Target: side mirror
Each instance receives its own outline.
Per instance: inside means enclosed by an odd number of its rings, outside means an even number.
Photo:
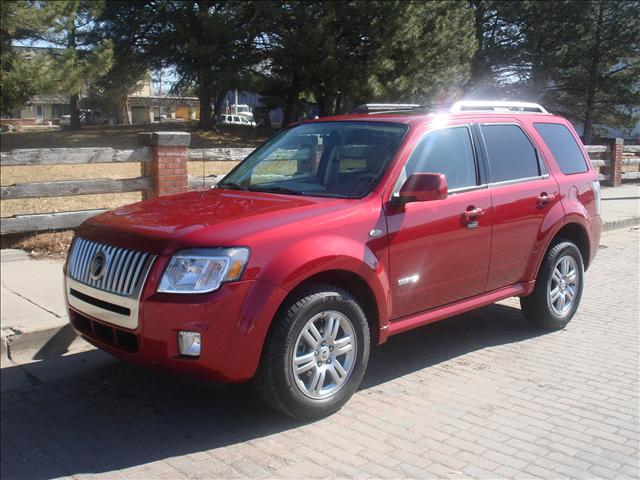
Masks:
[[[401,188],[398,196],[396,202],[403,204],[411,202],[420,202],[446,199],[448,195],[448,189],[445,175],[440,173],[416,173],[409,176]]]

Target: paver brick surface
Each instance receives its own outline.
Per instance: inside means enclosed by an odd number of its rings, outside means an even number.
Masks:
[[[337,415],[308,424],[284,418],[267,409],[248,384],[223,388],[168,378],[118,362],[78,376],[2,393],[1,479],[42,479],[59,477],[132,479],[221,478],[600,478],[639,478],[638,389],[639,258],[638,230],[612,232],[603,237],[598,257],[589,271],[581,309],[566,330],[545,333],[527,326],[514,299],[397,336],[374,352],[361,389]]]

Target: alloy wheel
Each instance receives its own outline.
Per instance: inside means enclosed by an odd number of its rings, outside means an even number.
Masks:
[[[332,396],[345,385],[355,366],[357,340],[352,322],[345,314],[334,310],[327,310],[314,315],[305,325],[297,339],[293,350],[292,361],[292,369],[296,384],[303,394],[313,399],[323,399]]]
[[[578,292],[579,284],[578,266],[576,261],[571,255],[564,255],[558,259],[554,267],[553,272],[548,285],[548,293],[549,303],[554,313],[561,317],[569,313],[574,304]]]

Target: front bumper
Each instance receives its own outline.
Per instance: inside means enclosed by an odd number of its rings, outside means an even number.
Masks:
[[[142,297],[137,308],[137,320],[134,329],[114,322],[94,305],[89,308],[69,295],[69,278],[66,287],[70,321],[77,333],[96,346],[118,357],[130,362],[183,375],[224,382],[237,382],[250,379],[254,374],[259,362],[264,341],[271,321],[286,295],[285,291],[268,283],[256,280],[230,283],[209,294],[184,295],[180,294],[151,293]],[[180,330],[196,331],[202,335],[202,351],[200,357],[186,357],[179,354],[177,337]]]

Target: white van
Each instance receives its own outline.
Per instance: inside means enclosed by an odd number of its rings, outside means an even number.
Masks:
[[[219,124],[228,125],[238,125],[255,127],[256,123],[253,121],[246,118],[245,116],[232,114],[222,114],[220,118]]]

